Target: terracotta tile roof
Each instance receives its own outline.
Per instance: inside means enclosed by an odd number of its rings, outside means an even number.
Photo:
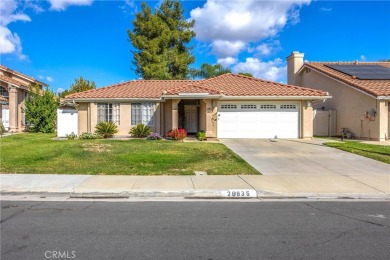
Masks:
[[[229,73],[220,76],[204,80],[197,81],[189,80],[148,80],[130,81],[106,87],[73,94],[66,96],[67,99],[71,99],[118,98],[159,98],[165,95],[177,95],[181,93],[208,93],[213,95],[218,94],[229,96],[319,96],[327,96],[327,93],[322,91],[279,83],[272,82],[245,76]]]
[[[17,71],[11,69],[5,66],[0,64],[0,69],[1,69],[10,73],[19,75],[28,79],[29,79],[34,82],[37,82],[45,86],[47,86],[47,84],[32,77]]]
[[[164,94],[175,95],[182,93],[195,93],[193,94],[200,93],[217,94],[221,94],[221,91],[206,87],[200,82],[195,82],[195,83],[184,85],[166,90]]]
[[[354,87],[364,91],[376,97],[381,96],[390,96],[390,80],[363,80],[356,78],[333,69],[324,65],[355,65],[355,62],[308,62],[303,65],[306,67],[311,68],[321,72],[333,78],[343,82]],[[390,62],[360,62],[356,65],[379,65],[390,68]]]
[[[327,96],[327,93],[322,91],[290,85],[268,81],[260,79],[236,74],[228,73],[220,76],[204,80],[198,83],[197,85],[202,87],[206,87],[222,93],[226,96]]]
[[[0,75],[0,80],[1,80],[14,85],[21,86],[25,88],[29,87],[28,86],[19,81],[12,78],[4,75]]]
[[[132,81],[129,81],[109,86],[72,94],[66,96],[67,99],[88,98],[92,99],[97,98],[142,98],[160,98],[164,90],[170,89],[191,83],[197,81],[187,80],[136,80]]]

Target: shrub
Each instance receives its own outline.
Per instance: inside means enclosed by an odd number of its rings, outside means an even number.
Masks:
[[[169,139],[176,140],[181,140],[187,137],[187,133],[185,129],[181,128],[180,129],[176,128],[167,133],[166,137]]]
[[[6,131],[6,130],[2,122],[0,120],[0,136],[2,136]]]
[[[201,130],[196,133],[196,137],[199,141],[203,141],[207,140],[206,134],[205,131]]]
[[[160,140],[163,138],[157,133],[154,133],[150,134],[147,138],[147,140]]]
[[[112,122],[101,122],[95,127],[96,129],[95,133],[96,133],[104,138],[112,137],[114,134],[118,132],[116,124]]]
[[[95,133],[83,132],[84,133],[80,134],[79,139],[98,139],[102,138],[99,134]]]
[[[137,125],[131,128],[129,133],[133,136],[138,138],[142,138],[146,137],[152,133],[151,128],[143,124],[137,124]]]
[[[73,131],[72,133],[68,135],[69,134],[65,135],[68,140],[73,140],[77,138],[77,136]]]

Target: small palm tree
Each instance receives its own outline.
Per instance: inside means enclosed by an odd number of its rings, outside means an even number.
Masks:
[[[96,131],[94,132],[105,138],[112,137],[114,134],[118,132],[118,130],[116,124],[112,122],[101,122],[97,125],[96,126]]]
[[[133,136],[138,138],[142,138],[146,137],[152,133],[151,128],[143,124],[139,124],[131,128],[129,133]]]

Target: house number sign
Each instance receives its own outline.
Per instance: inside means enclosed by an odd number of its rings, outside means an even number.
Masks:
[[[241,198],[239,197],[246,198],[256,198],[257,196],[256,192],[255,190],[241,189],[232,189],[230,190],[222,191],[222,196],[225,197],[230,197]]]

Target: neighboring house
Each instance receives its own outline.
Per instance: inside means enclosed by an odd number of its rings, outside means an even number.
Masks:
[[[0,65],[0,117],[3,123],[6,128],[13,132],[22,132],[25,128],[25,116],[23,112],[24,101],[28,92],[28,89],[31,84],[38,84],[42,90],[42,86],[48,86],[46,84],[26,75],[8,68],[6,66]]]
[[[117,135],[127,135],[131,127],[141,123],[149,125],[153,131],[163,135],[175,128],[184,128],[190,133],[195,133],[200,130],[205,130],[208,137],[229,138],[307,138],[313,136],[313,117],[312,102],[321,102],[329,97],[327,93],[322,91],[282,84],[234,74],[225,74],[214,78],[196,81],[190,80],[140,80],[130,81],[106,87],[68,95],[65,99],[78,104],[78,133],[89,132],[94,132],[96,124],[103,121],[111,121],[117,124],[119,131]]]
[[[288,66],[288,84],[292,84],[304,87],[311,87],[328,92],[333,97],[320,104],[313,105],[315,109],[330,110],[336,110],[337,115],[336,126],[339,131],[343,128],[347,128],[353,135],[356,138],[376,140],[389,140],[390,130],[390,62],[304,62],[304,53],[294,52],[287,58]]]

